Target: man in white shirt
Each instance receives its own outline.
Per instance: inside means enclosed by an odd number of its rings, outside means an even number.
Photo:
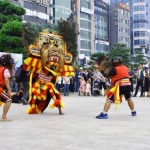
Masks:
[[[140,97],[144,97],[143,92],[144,88],[144,84],[145,80],[144,81],[145,77],[145,72],[143,70],[143,65],[144,64],[140,63],[138,68],[137,75],[137,81],[135,93],[134,93],[133,97],[136,97],[140,86],[141,88],[141,92]]]
[[[69,76],[63,76],[62,79],[63,79],[64,89],[64,96],[69,96],[69,91],[70,81],[71,77]]]

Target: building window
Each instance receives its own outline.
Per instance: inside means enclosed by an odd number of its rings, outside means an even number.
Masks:
[[[148,23],[144,23],[140,22],[141,23],[134,23],[134,27],[135,29],[138,28],[148,28]]]
[[[80,44],[81,49],[87,49],[91,50],[91,42],[83,40],[82,41],[81,39]]]
[[[134,37],[143,37],[147,36],[145,31],[135,31],[134,33]]]
[[[134,40],[134,45],[146,46],[148,43],[148,41],[143,39],[139,40]]]
[[[54,10],[53,8],[54,12],[54,16],[58,18],[63,18],[64,19],[68,18],[71,13],[71,10],[61,7],[57,6],[55,6]]]
[[[80,19],[80,27],[83,28],[90,30],[91,30],[91,23],[89,21],[83,20]]]
[[[81,0],[80,3],[80,7],[84,7],[90,9],[91,7],[91,3],[85,0]],[[59,0],[59,1],[60,1],[61,0]],[[67,1],[68,1],[69,0],[67,0]]]
[[[85,54],[85,56],[91,56],[91,52],[90,51],[86,51],[80,50],[80,54]]]
[[[80,31],[80,36],[81,38],[91,40],[91,32],[83,30]]]
[[[91,15],[84,13],[81,12],[80,14],[80,18],[85,18],[83,19],[91,20]]]
[[[65,0],[54,0],[56,1],[52,4],[54,4],[58,6],[60,6],[71,9],[71,1]]]
[[[145,2],[147,1],[145,0],[134,0],[134,3]]]
[[[134,20],[145,19],[147,20],[148,18],[149,17],[145,14],[135,14],[134,16]]]
[[[140,40],[134,40],[134,45],[140,45]]]
[[[108,52],[109,50],[109,46],[108,45],[100,44],[101,43],[96,43],[96,52]]]

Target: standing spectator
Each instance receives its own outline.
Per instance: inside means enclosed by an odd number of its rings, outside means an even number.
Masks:
[[[83,70],[84,75],[83,76],[85,81],[87,82],[88,78],[88,73],[87,68],[84,68],[84,72]]]
[[[70,80],[71,77],[69,76],[63,76],[62,79],[63,79],[64,89],[64,96],[69,96],[69,92]]]
[[[69,88],[70,92],[74,92],[74,77],[71,77],[70,80],[70,84]]]
[[[83,77],[85,81],[86,79],[86,77],[82,67],[80,67],[79,70],[79,77],[78,75],[79,79],[82,77]]]
[[[79,88],[79,71],[77,66],[75,69],[74,85],[74,92],[78,92]]]
[[[81,93],[85,95],[86,86],[86,82],[83,77],[81,77],[80,82],[79,95],[81,94]]]
[[[146,97],[146,91],[147,93],[147,98],[149,94],[149,77],[148,68],[146,66],[145,70],[145,74],[144,83],[144,94]]]
[[[102,95],[102,87],[104,90],[104,97],[106,94],[106,80],[104,76],[103,76],[101,72],[100,71],[100,76],[101,80],[100,85],[100,95]]]
[[[6,116],[8,112],[12,101],[11,96],[10,78],[11,77],[12,69],[12,62],[13,60],[10,55],[2,55],[0,58],[0,104],[1,106],[1,102],[5,103],[3,109],[3,113],[1,119],[1,121],[5,122],[10,121],[12,120],[6,117],[8,116]],[[7,94],[4,89],[6,86]]]
[[[60,93],[60,88],[62,79],[60,75],[58,78],[58,80],[56,84],[56,88]]]
[[[92,89],[93,87],[93,74],[94,74],[92,69],[90,68],[88,71],[88,77],[87,75],[88,79],[89,81],[90,79],[91,87],[91,93],[93,93]]]
[[[138,68],[137,75],[137,80],[136,89],[134,94],[133,97],[136,97],[140,86],[141,88],[141,92],[140,97],[144,97],[143,92],[144,88],[143,84],[144,86],[144,82],[145,72],[143,70],[143,65],[144,64],[140,63]]]
[[[131,70],[131,67],[128,67],[129,79],[131,83],[130,90],[132,96],[133,94],[133,81],[134,75],[134,71]]]
[[[93,75],[94,81],[95,83],[96,81],[99,85],[100,86],[102,78],[101,75],[100,71],[96,68],[96,69]],[[99,91],[100,96],[101,95],[101,91]]]
[[[11,92],[18,92],[18,83],[16,81],[15,76],[16,70],[16,66],[15,68],[16,64],[14,60],[13,59],[12,70],[11,83]]]
[[[86,87],[86,95],[89,96],[91,95],[91,87],[90,80],[87,80]]]
[[[29,99],[29,75],[30,73],[29,72],[22,69],[20,76],[20,82],[22,83],[23,89],[23,97],[21,99],[23,103],[23,105],[27,105],[28,104],[27,99]],[[22,68],[23,65],[19,66]]]

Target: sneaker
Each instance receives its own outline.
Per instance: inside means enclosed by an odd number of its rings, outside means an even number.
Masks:
[[[131,96],[134,97],[136,97],[136,95]]]
[[[105,115],[102,111],[102,113],[99,113],[101,114],[95,117],[98,119],[107,119],[108,117],[107,112]]]
[[[132,116],[136,116],[136,111],[132,111],[134,112],[131,112]]]
[[[141,95],[140,97],[145,97],[145,95]]]

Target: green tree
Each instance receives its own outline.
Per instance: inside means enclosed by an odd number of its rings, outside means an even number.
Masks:
[[[74,59],[77,55],[78,54],[77,49],[77,36],[75,27],[75,23],[72,23],[68,21],[63,20],[59,20],[58,23],[58,30],[60,35],[64,37],[64,40],[67,44],[67,51],[70,52],[73,56]]]
[[[23,46],[21,36],[22,38],[22,20],[21,16],[25,14],[25,10],[22,8],[13,4],[6,0],[0,0],[0,35],[0,51],[2,52],[6,52],[23,53],[28,53],[24,50]]]
[[[35,24],[31,22],[27,22],[23,24],[22,29],[22,41],[25,49],[27,49],[30,44],[34,44],[37,37],[38,37],[40,31],[41,32],[52,32],[54,34],[58,34],[58,26],[54,24],[47,24],[43,25]]]
[[[106,54],[102,52],[97,52],[99,53],[94,53],[90,56],[90,60],[91,60],[93,61],[89,61],[89,65],[93,64],[93,62],[97,60],[99,56],[104,55]]]
[[[137,68],[139,64],[139,63],[143,63],[143,65],[147,64],[147,62],[143,53],[137,50],[135,52],[134,64],[134,68]]]
[[[123,59],[123,64],[128,65],[130,65],[130,49],[126,47],[126,44],[125,44],[117,43],[119,44],[115,44],[113,48],[112,47],[112,51],[111,49],[108,54],[107,54],[110,59],[114,58],[115,57],[122,57]]]
[[[34,44],[36,39],[38,36],[40,31],[42,31],[43,27],[38,25],[31,22],[27,22],[23,24],[22,29],[22,42],[25,49],[28,49],[28,47],[30,44]]]

